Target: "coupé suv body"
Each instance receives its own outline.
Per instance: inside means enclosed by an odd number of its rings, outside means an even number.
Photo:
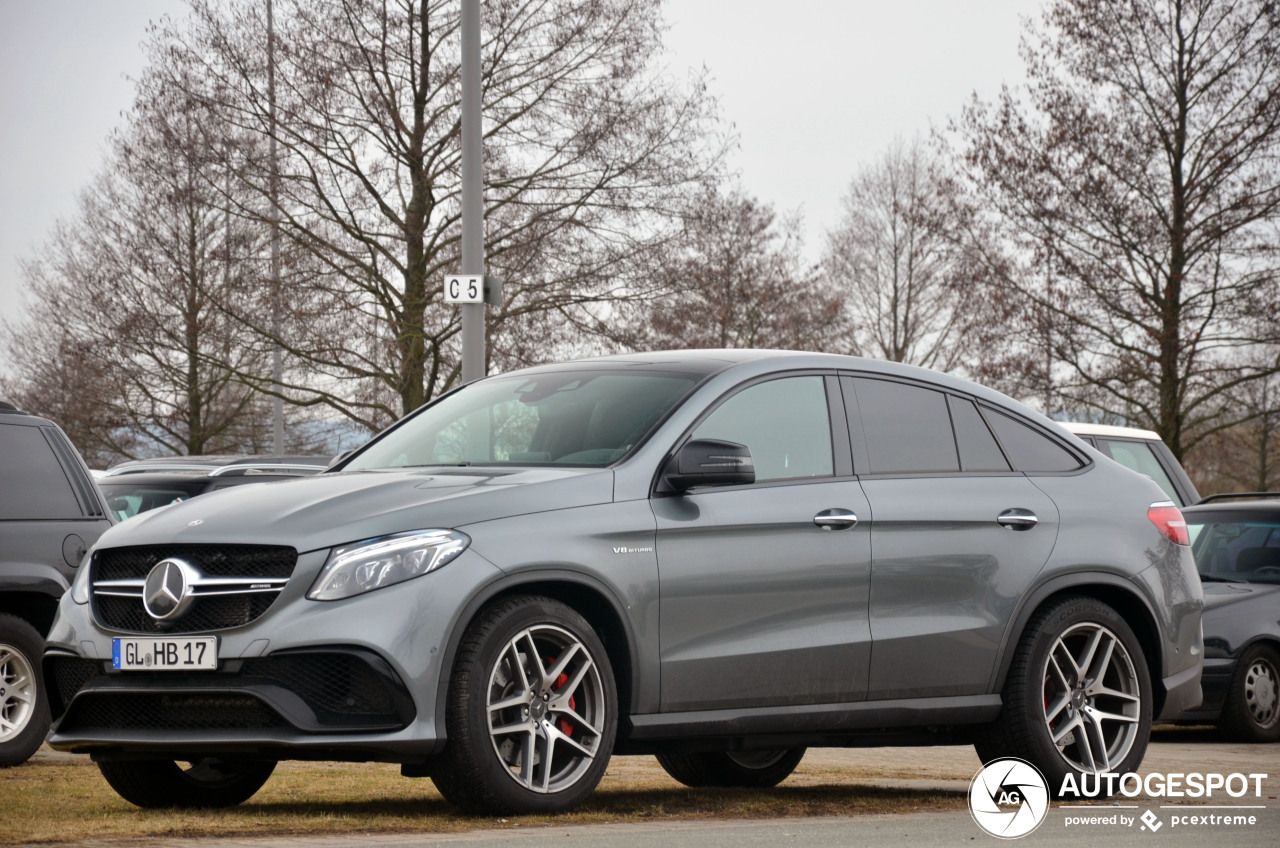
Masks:
[[[61,608],[44,662],[55,693],[54,748],[91,754],[118,793],[140,806],[235,804],[253,795],[281,758],[400,762],[405,776],[430,776],[446,797],[469,811],[542,812],[570,809],[591,793],[613,754],[656,754],[669,773],[689,785],[772,785],[788,776],[808,746],[974,743],[984,759],[1017,755],[1041,767],[1054,786],[1069,772],[1131,771],[1143,758],[1152,719],[1199,703],[1202,595],[1179,512],[1151,480],[1121,467],[1010,399],[971,383],[918,368],[831,355],[750,351],[691,351],[602,358],[527,369],[474,382],[415,411],[322,475],[207,495],[136,517],[105,534]]]

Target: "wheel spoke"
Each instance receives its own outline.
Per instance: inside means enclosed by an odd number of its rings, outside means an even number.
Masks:
[[[1091,668],[1093,660],[1103,636],[1103,632],[1101,628],[1095,628],[1083,655],[1082,659],[1078,663],[1073,659],[1073,663],[1078,672],[1076,684],[1083,685],[1085,678]]]
[[[1135,723],[1139,721],[1137,717],[1103,711],[1091,708],[1088,713],[1097,720],[1100,726],[1102,721],[1115,721],[1125,723]]]
[[[1089,757],[1092,770],[1099,773],[1108,772],[1110,768],[1106,739],[1097,713],[1088,710],[1082,722],[1083,734],[1090,748]]]
[[[1063,677],[1069,689],[1078,683],[1083,674],[1082,670],[1076,662],[1074,657],[1060,638],[1051,652],[1051,656],[1054,656],[1054,666],[1058,665],[1056,655],[1060,652],[1069,664],[1072,676],[1069,678]]]
[[[1141,701],[1138,695],[1128,693],[1112,688],[1104,686],[1100,682],[1084,690],[1087,695],[1098,697],[1113,698],[1133,703]]]
[[[527,692],[521,692],[510,697],[491,704],[487,707],[490,713],[528,704],[529,696]]]
[[[587,674],[594,666],[588,658],[579,668],[565,685],[558,690],[556,696],[551,703],[552,709],[561,710],[566,710],[569,699],[579,686]]]
[[[547,671],[546,676],[549,681],[553,682],[559,678],[561,674],[565,673],[565,669],[575,656],[581,649],[581,645],[575,642],[561,653],[551,668]]]
[[[596,737],[600,737],[600,729],[592,724],[584,717],[575,710],[566,706],[566,707],[556,710],[556,716],[561,719],[568,719],[578,728],[591,734]]]
[[[1060,728],[1055,731],[1051,731],[1052,735],[1052,740],[1055,745],[1060,747],[1064,744],[1063,739],[1070,733],[1081,726],[1081,721],[1078,715],[1072,717],[1069,721]]]
[[[1109,668],[1116,643],[1115,637],[1109,637],[1101,656],[1096,663],[1092,663],[1085,670],[1091,685],[1100,684],[1104,679]]]
[[[536,684],[536,688],[546,689],[549,684],[547,673],[531,631],[525,631],[520,637],[526,644],[527,658],[530,665],[530,671],[537,675],[537,680],[532,682]]]
[[[491,735],[496,736],[501,736],[521,732],[528,732],[530,729],[529,721],[525,720],[514,723],[495,727],[490,730]]]
[[[535,730],[529,728],[522,745],[520,774],[519,778],[522,784],[528,788],[533,789],[533,770],[536,736]]]
[[[541,789],[544,793],[549,790],[549,783],[552,772],[554,747],[555,745],[554,728],[544,728],[545,732],[540,736],[543,740],[543,755],[541,761]]]
[[[1063,709],[1070,703],[1071,699],[1069,690],[1059,695],[1055,703],[1046,709],[1046,721],[1050,723],[1054,722]]]
[[[586,747],[568,735],[553,726],[548,731],[548,736],[554,736],[557,740],[566,744],[577,751],[586,758],[594,758],[595,754],[592,750]]]
[[[527,692],[530,688],[529,680],[524,668],[520,653],[517,646],[517,642],[513,641],[508,647],[506,653],[510,654],[509,663],[519,677],[519,684],[520,688],[523,692]]]

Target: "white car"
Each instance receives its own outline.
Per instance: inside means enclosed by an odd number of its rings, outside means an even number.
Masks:
[[[1137,428],[1073,422],[1060,422],[1064,428],[1117,462],[1154,480],[1179,507],[1197,503],[1200,496],[1183,468],[1156,432]]]

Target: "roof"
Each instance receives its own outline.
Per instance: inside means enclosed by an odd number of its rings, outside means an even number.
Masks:
[[[1110,437],[1138,439],[1153,441],[1161,441],[1160,437],[1155,431],[1129,427],[1098,424],[1086,422],[1058,422],[1067,430],[1077,435],[1084,435]]]

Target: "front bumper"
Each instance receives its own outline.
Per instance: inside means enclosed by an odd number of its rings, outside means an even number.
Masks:
[[[446,567],[420,578],[341,601],[315,602],[304,597],[325,559],[324,551],[301,556],[293,578],[265,615],[243,627],[218,632],[219,669],[205,672],[149,671],[120,672],[111,670],[112,638],[125,634],[104,630],[93,619],[88,605],[78,605],[65,595],[47,642],[45,669],[55,721],[48,743],[57,750],[116,757],[232,754],[277,759],[311,759],[421,763],[443,746],[443,722],[437,723],[436,710],[449,636],[472,595],[501,572],[470,550]]]

